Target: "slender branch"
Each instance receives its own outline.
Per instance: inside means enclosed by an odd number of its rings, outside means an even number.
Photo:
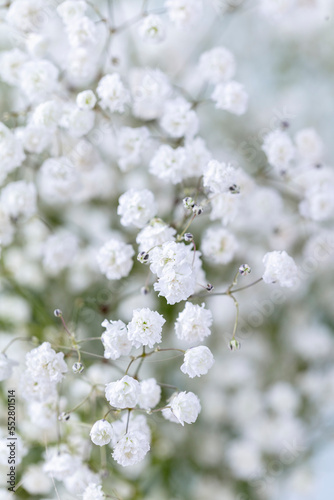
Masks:
[[[231,293],[233,293],[241,291],[249,288],[255,285],[263,280],[262,276],[261,278],[260,278],[248,285],[243,287],[241,287],[237,289],[231,290]]]

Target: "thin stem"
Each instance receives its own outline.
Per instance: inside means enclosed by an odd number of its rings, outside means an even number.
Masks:
[[[159,386],[168,388],[173,389],[175,389],[177,391],[179,390],[178,387],[168,384],[162,383],[158,383]]]
[[[136,359],[138,359],[138,357],[132,357],[132,358],[127,367],[125,373],[125,375],[127,375],[130,368]]]
[[[4,354],[11,345],[15,342],[19,340],[26,341],[33,341],[32,337],[27,338],[25,337],[17,337],[13,339],[5,346],[5,348],[0,352]]]
[[[135,372],[134,377],[136,379],[138,375],[142,365],[145,359],[146,355],[145,350],[145,346],[143,346],[143,350],[141,359]]]
[[[262,277],[257,280],[246,286],[238,288],[239,289],[231,290],[232,294],[233,293],[241,291],[249,288],[255,285],[263,280],[263,278]]]
[[[101,342],[101,337],[91,337],[87,338],[77,341],[77,345],[78,344],[89,341],[96,340],[100,340]]]
[[[183,230],[181,234],[178,237],[179,240],[183,237],[184,233],[185,233],[192,223],[196,216],[196,214],[194,214],[191,218],[187,225],[186,226]]]
[[[128,433],[129,425],[131,411],[129,408],[128,412],[126,426],[126,433],[125,431],[126,435]]]
[[[105,470],[107,466],[107,461],[106,448],[105,446],[101,446],[100,449],[101,467],[102,470]]]
[[[232,339],[232,340],[235,339],[235,336],[237,328],[239,316],[239,306],[238,302],[233,295],[230,294],[230,296],[233,300],[236,308],[236,316],[233,330]]]
[[[186,351],[181,349],[173,348],[164,348],[162,349],[158,348],[154,351],[156,352],[173,351],[178,351],[183,353],[184,355]]]
[[[69,414],[73,412],[79,408],[88,400],[95,390],[96,388],[95,384],[91,389],[88,395],[78,404],[75,407],[65,413]]]
[[[239,270],[238,270],[235,275],[233,281],[230,286],[229,286],[227,290],[227,294],[229,294],[230,293],[232,288],[237,284],[238,279],[240,272],[239,274]]]

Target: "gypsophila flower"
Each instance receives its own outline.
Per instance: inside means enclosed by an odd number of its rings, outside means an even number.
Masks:
[[[104,493],[102,490],[102,486],[98,484],[94,483],[89,483],[89,484],[86,488],[83,493],[82,500],[103,500],[106,498]]]
[[[174,235],[176,234],[176,230],[167,224],[159,218],[153,218],[148,225],[143,228],[138,234],[136,238],[136,242],[138,243],[140,252],[144,252],[151,249],[156,246],[159,246],[168,241],[174,241]]]
[[[137,431],[131,431],[121,438],[115,446],[112,455],[117,463],[123,466],[127,466],[134,465],[142,461],[150,448],[150,444],[145,435]]]
[[[109,321],[106,319],[100,324],[107,330],[102,334],[101,338],[104,348],[104,358],[109,359],[115,360],[122,356],[128,356],[133,346],[131,341],[129,340],[126,326],[121,320],[115,321]]]
[[[302,216],[308,219],[311,219],[315,221],[324,221],[330,219],[334,217],[334,200],[332,194],[332,190],[331,186],[327,186],[320,188],[319,186],[315,186],[309,189],[305,194],[305,198],[300,202],[299,207],[299,211]]]
[[[216,47],[202,54],[199,63],[199,71],[203,79],[208,81],[211,83],[216,84],[220,82],[224,82],[232,79],[235,73],[236,66],[233,54],[227,49],[223,47]]]
[[[209,348],[205,346],[198,346],[187,350],[184,357],[184,363],[180,368],[183,373],[187,374],[190,378],[199,377],[208,373],[209,369],[213,366],[214,362],[214,358]]]
[[[27,32],[36,30],[41,28],[45,21],[45,17],[40,15],[41,11],[45,5],[42,0],[17,0],[10,4],[7,12],[6,19],[9,25],[19,31]]]
[[[295,139],[297,150],[298,155],[306,162],[315,164],[321,161],[323,155],[323,151],[324,147],[321,139],[317,133],[313,128],[310,128],[301,130],[296,134]]]
[[[203,7],[202,0],[166,0],[164,5],[167,9],[167,12],[170,19],[176,26],[180,27],[184,27],[193,25],[199,19],[202,12]]]
[[[112,427],[109,422],[103,419],[104,420],[99,420],[95,422],[90,432],[90,436],[93,443],[99,446],[102,446],[108,444],[111,440],[113,436],[113,431]]]
[[[23,65],[28,59],[27,54],[16,48],[9,51],[2,52],[0,59],[0,76],[3,81],[9,84],[15,85],[19,85],[21,69]]]
[[[69,197],[79,188],[80,180],[78,172],[71,161],[66,157],[60,157],[56,158],[48,158],[42,165],[38,174],[39,193],[46,203],[62,203],[69,201]]]
[[[12,376],[13,367],[17,365],[19,364],[15,361],[8,358],[5,353],[1,352],[0,353],[0,381],[4,381]]]
[[[236,339],[234,338],[230,340],[229,344],[228,344],[231,351],[239,350],[241,347],[241,343]]]
[[[278,282],[279,285],[283,287],[291,287],[295,285],[297,280],[298,269],[293,259],[288,255],[286,251],[273,251],[266,254],[263,259],[263,262],[265,266],[265,270],[263,276],[262,276],[265,283],[273,283]]]
[[[121,216],[121,224],[124,226],[134,225],[136,227],[141,228],[145,226],[146,223],[156,215],[157,209],[153,193],[147,189],[141,190],[130,189],[123,194],[119,199],[119,204],[117,210],[117,214]]]
[[[212,193],[220,193],[227,192],[232,186],[236,185],[238,181],[237,172],[235,168],[231,164],[218,162],[217,160],[211,160],[207,165],[204,170],[203,185],[209,188]]]
[[[171,410],[174,415],[183,427],[184,423],[190,424],[195,422],[201,410],[200,402],[197,396],[193,392],[183,392],[179,393],[174,397],[170,403]]]
[[[26,354],[26,360],[27,370],[35,380],[44,380],[47,382],[52,382],[57,383],[61,381],[67,371],[67,366],[64,360],[64,354],[61,352],[57,353],[51,348],[51,344],[49,342],[45,342],[38,347],[32,350]]]
[[[58,101],[54,100],[50,100],[42,103],[38,105],[35,109],[30,122],[36,126],[44,128],[51,132],[55,130],[61,117],[62,107]]]
[[[69,232],[65,231],[62,231],[55,234],[52,234],[46,241],[43,247],[43,265],[47,273],[52,276],[55,276],[63,270],[70,266],[74,261],[77,255],[78,249],[78,240],[76,236]]]
[[[193,304],[190,302],[186,302],[184,310],[180,312],[175,323],[175,333],[178,338],[191,344],[201,343],[205,338],[211,334],[210,328],[212,324],[212,316],[211,311],[207,310],[204,303],[201,306]]]
[[[82,363],[78,362],[77,362],[72,365],[72,369],[73,373],[78,374],[82,373],[84,370],[84,365]]]
[[[130,128],[132,127],[121,127],[117,136],[117,146],[119,159],[118,160],[118,165],[122,171],[127,171],[133,167],[140,164],[144,152],[147,145],[150,134],[148,129],[145,127]]]
[[[238,244],[234,235],[224,228],[216,227],[210,227],[204,232],[201,247],[201,249],[205,258],[215,264],[227,264],[232,261],[238,248]]]
[[[52,477],[56,480],[62,481],[67,477],[73,474],[80,464],[80,460],[79,457],[71,454],[66,450],[59,452],[59,450],[55,448],[51,449],[49,448],[47,451],[47,455],[46,460],[43,467],[43,471],[47,474]]]
[[[113,73],[105,76],[100,80],[96,90],[98,96],[100,100],[99,103],[103,109],[107,109],[111,112],[124,113],[125,105],[130,103],[130,98],[129,93],[122,82],[119,73]]]
[[[131,412],[129,418],[127,412],[122,415],[120,419],[114,421],[113,424],[114,435],[112,439],[111,445],[115,446],[120,439],[125,435],[127,430],[138,432],[145,437],[145,438],[149,443],[151,439],[151,434],[149,426],[148,426],[146,417],[142,414],[137,414],[137,415],[133,412]]]
[[[213,92],[211,97],[215,104],[217,109],[222,109],[230,112],[237,115],[243,115],[247,111],[248,99],[248,95],[244,89],[244,86],[238,82],[234,81],[232,81],[225,83],[221,83],[216,86]]]
[[[183,178],[184,170],[187,157],[186,154],[185,148],[181,147],[174,149],[168,145],[163,145],[158,148],[150,163],[149,168],[150,173],[156,176],[161,180],[170,182],[174,184],[180,183]]]
[[[41,60],[37,61],[29,61],[24,64],[20,72],[20,83],[22,91],[25,93],[30,100],[36,100],[40,101],[50,94],[56,89],[58,76],[59,72],[55,65],[47,60]]]
[[[165,102],[172,92],[171,86],[166,76],[161,70],[148,68],[134,68],[130,74],[130,86],[133,103],[132,111],[134,116],[143,120],[151,120],[159,118],[163,111]]]
[[[268,159],[269,164],[271,165],[280,172],[285,172],[289,168],[290,164],[293,159],[295,155],[295,150],[292,142],[287,133],[280,130],[276,130],[271,132],[264,137],[264,142],[262,148],[266,155]]]
[[[247,264],[242,264],[239,268],[239,273],[243,276],[245,276],[251,273],[251,269],[249,265]]]
[[[86,10],[88,6],[86,2],[82,0],[66,0],[57,7],[57,11],[59,15],[62,19],[65,24],[69,24],[83,17]]]
[[[151,348],[157,343],[161,342],[162,327],[166,320],[157,311],[152,311],[148,308],[144,308],[142,309],[137,309],[133,311],[133,318],[127,327],[129,340],[131,341],[136,348],[146,345]]]
[[[18,140],[4,124],[0,122],[0,184],[2,184],[8,173],[12,171],[16,168],[20,166],[25,158],[21,142]]]
[[[113,239],[105,243],[99,251],[96,258],[101,272],[110,280],[117,279],[128,276],[132,268],[133,264],[132,258],[135,252],[132,246],[118,240]]]
[[[196,113],[192,108],[191,104],[184,99],[179,97],[179,98],[172,100],[166,102],[163,114],[160,121],[161,126],[172,138],[180,138],[184,136],[192,139],[198,130],[199,124],[198,118]]]
[[[151,378],[140,381],[140,389],[139,404],[140,408],[147,409],[147,410],[155,407],[159,402],[161,398],[161,387],[157,383],[157,382],[154,378]]]
[[[66,30],[68,37],[69,42],[72,47],[79,47],[91,44],[95,44],[97,42],[96,35],[96,25],[92,20],[85,16],[78,18],[66,26]]]
[[[106,384],[105,395],[107,399],[111,406],[122,409],[125,408],[132,408],[136,406],[138,402],[139,398],[140,390],[140,385],[138,381],[131,377],[126,374],[123,378],[117,381]]]
[[[25,127],[17,130],[17,136],[21,141],[25,150],[31,153],[35,153],[39,154],[49,147],[52,137],[51,133],[42,126],[36,126],[32,123]]]
[[[19,217],[26,219],[30,218],[36,213],[37,209],[36,203],[37,199],[37,194],[35,186],[33,183],[28,183],[24,181],[16,181],[9,184],[2,189],[0,201],[3,211],[11,217],[15,219]]]
[[[140,37],[145,41],[152,43],[159,43],[164,40],[166,35],[165,31],[165,27],[163,22],[160,16],[154,14],[150,14],[146,16],[141,22],[138,30]]]
[[[88,110],[93,109],[97,101],[97,99],[93,91],[91,90],[86,90],[79,93],[76,98],[76,103],[79,108],[83,110]]]

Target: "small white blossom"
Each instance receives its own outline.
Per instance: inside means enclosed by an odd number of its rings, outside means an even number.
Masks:
[[[82,500],[103,500],[106,498],[104,493],[102,490],[102,486],[98,484],[94,483],[90,483],[86,488],[83,493]]]
[[[214,362],[213,356],[209,348],[205,346],[199,346],[187,350],[184,357],[184,362],[180,369],[183,373],[187,374],[190,378],[199,377],[208,373],[209,369],[213,366]]]
[[[60,452],[55,448],[47,450],[47,455],[46,460],[43,467],[44,472],[55,479],[61,481],[68,477],[72,475],[80,465],[80,461],[79,457],[71,454],[68,451],[64,450]]]
[[[35,109],[31,120],[32,124],[38,127],[42,127],[46,129],[51,132],[57,128],[59,121],[61,117],[62,107],[59,102],[54,100],[50,100],[42,103],[38,105]]]
[[[172,138],[180,138],[184,136],[192,139],[197,132],[199,127],[199,121],[196,113],[192,108],[191,104],[181,97],[166,102],[163,114],[160,121],[161,126]]]
[[[136,406],[138,402],[139,398],[140,390],[140,385],[138,381],[131,377],[126,374],[123,378],[115,382],[112,382],[106,385],[105,394],[106,398],[109,402],[111,406],[122,409],[127,408],[132,408]]]
[[[264,137],[264,142],[262,148],[266,155],[269,163],[271,165],[280,172],[285,172],[289,167],[291,162],[295,156],[295,150],[292,142],[286,132],[280,130],[276,130],[271,132]]]
[[[22,67],[28,58],[27,54],[16,48],[9,51],[3,51],[0,58],[0,76],[3,81],[11,85],[19,85],[20,81],[20,74]]]
[[[180,312],[175,323],[175,332],[177,337],[182,340],[192,344],[195,344],[203,341],[205,337],[209,336],[211,333],[210,328],[212,324],[212,315],[210,310],[205,309],[203,302],[202,306],[193,304],[190,302],[186,302],[184,310]]]
[[[158,69],[154,69],[134,68],[130,73],[130,87],[133,100],[133,106],[132,111],[134,116],[143,120],[153,120],[159,118],[163,111],[165,102],[172,92],[170,84],[166,75]]]
[[[227,264],[232,261],[238,248],[238,244],[234,235],[224,228],[216,227],[210,227],[204,232],[201,247],[204,257],[214,264]]]
[[[118,240],[112,239],[106,243],[99,251],[97,255],[97,261],[101,271],[109,280],[118,279],[128,276],[132,268],[133,264],[132,258],[135,252],[132,246]]]
[[[167,8],[167,12],[170,19],[176,26],[180,27],[184,27],[193,25],[199,19],[203,9],[203,5],[202,0],[166,0],[164,5]]]
[[[40,29],[43,25],[45,21],[45,16],[41,16],[40,13],[45,5],[43,0],[16,0],[15,2],[11,2],[7,12],[6,19],[9,25],[19,31],[27,32],[34,31]]]
[[[79,93],[76,98],[76,103],[79,108],[83,110],[88,110],[93,109],[97,101],[97,99],[93,91],[91,90],[86,90]]]
[[[137,309],[133,311],[133,317],[127,328],[128,330],[128,337],[136,348],[147,345],[151,348],[157,343],[161,342],[162,327],[166,321],[157,311],[152,311],[148,308],[143,308],[141,309]]]
[[[39,192],[43,199],[48,203],[63,203],[69,200],[72,195],[77,191],[80,186],[80,180],[78,172],[71,161],[67,157],[63,156],[64,157],[49,158],[42,164],[38,176]]]
[[[71,266],[77,256],[78,248],[78,238],[70,232],[62,230],[48,237],[43,247],[43,264],[44,268],[49,275],[55,276],[63,270]]]
[[[29,124],[28,126],[19,130],[17,136],[22,142],[24,149],[29,152],[38,154],[42,152],[50,145],[52,137],[51,133],[43,127],[37,126],[32,125],[34,124]]]
[[[73,21],[66,26],[67,33],[69,42],[72,47],[79,47],[91,44],[95,44],[97,42],[96,35],[96,25],[92,20],[85,16]]]
[[[92,441],[95,445],[102,446],[108,444],[111,440],[113,436],[113,431],[112,427],[108,421],[102,419],[95,422],[90,432],[90,436]]]
[[[325,221],[334,217],[334,199],[332,193],[332,186],[330,185],[321,187],[316,185],[314,187],[307,190],[304,198],[299,205],[299,211],[302,216],[308,219],[316,221]]]
[[[42,381],[58,383],[64,378],[64,375],[67,371],[67,366],[64,360],[64,354],[61,352],[57,353],[51,348],[51,344],[49,342],[45,342],[38,347],[32,350],[26,354],[26,363],[28,372],[32,375],[35,380],[42,380]]]
[[[81,0],[66,0],[57,7],[57,11],[62,20],[65,24],[69,24],[82,18],[88,6],[86,2]]]
[[[204,170],[203,185],[209,188],[212,193],[219,193],[228,192],[232,186],[233,187],[237,185],[237,171],[231,164],[218,162],[217,160],[211,160],[207,165]]]
[[[140,389],[139,404],[140,408],[146,409],[150,409],[155,407],[159,402],[161,398],[161,388],[157,382],[154,378],[150,378],[141,381],[140,384],[141,391]]]
[[[113,426],[114,434],[111,445],[115,446],[120,439],[126,434],[127,428],[133,432],[137,432],[144,436],[149,443],[151,439],[151,434],[149,426],[148,426],[146,417],[142,414],[136,414],[131,411],[129,421],[127,412],[122,414],[121,418],[113,422]]]
[[[23,92],[27,95],[30,100],[36,100],[41,101],[48,95],[49,95],[56,89],[59,72],[55,65],[47,60],[40,60],[36,61],[29,61],[23,65],[20,74],[20,85]]]
[[[233,54],[227,49],[223,47],[216,47],[202,54],[199,63],[199,71],[203,79],[209,81],[210,83],[217,84],[221,82],[225,82],[232,79],[235,73],[236,66]]]
[[[21,165],[25,157],[21,143],[4,124],[0,122],[0,185],[8,174]]]
[[[124,467],[134,465],[142,461],[149,450],[150,446],[149,442],[146,436],[140,432],[136,431],[130,431],[118,441],[114,448],[113,454],[112,455],[116,462]]]
[[[247,111],[248,99],[248,95],[244,89],[244,86],[238,82],[234,81],[231,81],[226,83],[219,83],[215,88],[213,92],[211,97],[216,104],[216,108],[225,110],[237,115],[243,115]]]
[[[120,356],[128,356],[133,346],[131,341],[129,340],[126,326],[121,320],[115,321],[108,321],[106,318],[101,325],[106,329],[101,338],[104,348],[104,357],[107,359],[117,360]]]
[[[286,251],[273,251],[266,254],[263,259],[263,262],[265,266],[265,271],[262,277],[265,283],[271,283],[278,282],[280,286],[285,287],[290,287],[294,286],[297,280],[298,269],[292,257],[289,256]]]
[[[176,184],[182,181],[187,157],[185,148],[181,147],[174,149],[168,145],[161,145],[156,152],[150,163],[149,168],[150,173],[156,176],[163,181],[171,182],[172,184]]]
[[[295,137],[295,141],[297,149],[297,152],[301,159],[307,162],[315,164],[321,161],[323,153],[323,143],[321,139],[317,133],[313,128],[308,128],[299,131]]]
[[[10,359],[6,356],[6,354],[1,352],[0,355],[0,381],[3,381],[11,377],[14,365],[15,366],[19,364],[17,362]]]
[[[161,16],[155,15],[156,14],[151,14],[144,17],[140,24],[138,29],[140,37],[145,41],[152,43],[159,43],[164,40],[166,35],[165,31],[165,27],[163,22]]]
[[[121,216],[121,224],[124,226],[134,225],[136,227],[141,228],[145,226],[149,220],[153,218],[156,215],[157,209],[153,193],[147,189],[141,190],[130,189],[123,194],[119,199],[119,204],[117,210],[117,214]]]
[[[201,410],[200,402],[197,396],[193,392],[183,392],[179,393],[174,397],[170,403],[171,410],[174,415],[183,427],[184,423],[190,424],[195,422]]]
[[[95,115],[93,111],[88,109],[84,110],[79,108],[71,105],[63,110],[63,114],[60,121],[60,125],[68,130],[69,134],[74,137],[81,137],[89,132],[93,128],[95,119]]]
[[[129,93],[122,82],[119,74],[117,73],[105,75],[99,82],[96,91],[98,96],[100,100],[99,104],[103,109],[107,109],[111,112],[115,112],[124,113],[125,105],[130,103],[130,97]]]
[[[145,127],[130,128],[132,127],[121,127],[117,136],[117,150],[119,159],[118,164],[120,168],[123,172],[127,171],[141,162],[143,154],[147,145],[150,134],[148,129]]]
[[[17,181],[8,184],[2,189],[0,201],[3,210],[6,214],[15,219],[21,217],[27,219],[33,216],[37,210],[36,201],[37,203],[37,194],[35,186],[33,183],[28,183],[24,181]]]
[[[186,160],[183,165],[183,178],[198,177],[202,176],[204,172],[206,166],[211,159],[211,153],[207,148],[205,142],[202,138],[198,137],[194,139],[186,139],[185,146]]]
[[[174,241],[174,235],[176,234],[176,230],[167,224],[159,218],[153,218],[148,225],[143,228],[137,235],[136,240],[139,246],[139,251],[141,252],[153,249],[154,246],[159,246],[168,241]]]

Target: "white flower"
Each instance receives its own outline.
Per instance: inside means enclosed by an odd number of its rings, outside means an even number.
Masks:
[[[26,354],[26,363],[28,372],[30,373],[35,380],[42,380],[42,381],[58,383],[64,378],[64,375],[67,371],[67,366],[64,360],[64,354],[61,352],[57,353],[51,348],[51,344],[49,342],[45,342],[38,347],[32,350]]]
[[[62,19],[65,24],[69,24],[83,17],[86,10],[88,6],[85,1],[79,0],[66,0],[57,7],[57,11],[59,15]]]
[[[119,74],[117,73],[105,75],[99,82],[96,91],[98,96],[100,100],[99,105],[104,109],[109,109],[110,112],[115,112],[124,113],[125,105],[130,103],[130,97],[129,93],[122,82]]]
[[[18,365],[18,363],[8,358],[5,353],[0,352],[0,381],[3,381],[11,377],[13,369],[14,366]]]
[[[61,481],[73,474],[80,465],[80,460],[78,456],[75,456],[64,450],[60,452],[55,448],[47,450],[47,455],[46,460],[43,467],[44,472],[55,479]]]
[[[88,110],[93,109],[97,101],[97,99],[93,91],[91,90],[86,90],[79,93],[76,98],[76,103],[79,108],[83,110]]]
[[[140,390],[140,385],[138,381],[131,377],[126,374],[123,378],[115,382],[112,382],[106,385],[105,394],[106,398],[109,402],[111,406],[122,409],[127,408],[132,408],[136,406],[138,402],[139,398]]]
[[[149,165],[149,172],[163,181],[171,182],[172,184],[176,184],[182,181],[184,174],[185,164],[187,158],[185,148],[181,147],[174,149],[168,145],[161,145],[156,152]]]
[[[265,283],[271,283],[278,282],[280,286],[285,287],[290,287],[294,286],[297,280],[298,269],[293,259],[288,255],[286,251],[273,251],[266,254],[263,259],[263,262],[265,266],[265,271],[262,277]]]
[[[119,199],[119,204],[117,210],[117,214],[121,216],[121,224],[124,226],[134,225],[136,227],[141,228],[145,226],[146,223],[156,215],[157,209],[153,193],[147,189],[141,190],[130,189],[123,194]]]
[[[175,323],[175,332],[177,337],[182,340],[192,344],[195,344],[203,341],[205,337],[209,336],[211,333],[210,328],[212,324],[212,316],[211,311],[204,308],[204,302],[201,306],[193,304],[190,302],[186,302],[184,310],[180,312]]]
[[[24,489],[31,495],[37,495],[48,494],[52,487],[52,483],[51,479],[44,474],[41,464],[32,464],[28,466],[23,475],[22,480],[24,484]]]
[[[199,63],[199,72],[203,79],[215,84],[222,82],[225,82],[232,79],[235,73],[236,66],[234,56],[230,51],[223,47],[216,47],[202,54]]]
[[[6,246],[10,245],[13,239],[14,233],[14,227],[10,219],[10,218],[4,211],[0,203],[0,238],[1,246]]]
[[[133,100],[133,107],[132,111],[134,116],[143,120],[153,120],[158,118],[161,116],[164,106],[166,100],[172,92],[171,87],[166,75],[161,71],[157,69],[150,69],[136,68],[131,70],[130,75],[130,87]]]
[[[60,125],[67,129],[70,135],[74,137],[81,137],[89,132],[93,128],[95,119],[95,115],[93,111],[88,109],[84,110],[80,109],[75,106],[69,106],[66,110],[66,107],[60,122]]]
[[[209,261],[215,264],[227,264],[232,261],[238,248],[238,244],[234,235],[224,228],[214,227],[210,227],[204,232],[201,247],[204,256]]]
[[[44,128],[39,126],[34,126],[33,124],[29,124],[27,127],[17,130],[17,134],[18,138],[22,141],[23,146],[25,150],[31,153],[36,153],[38,154],[44,151],[50,144],[52,137],[51,133]]]
[[[330,185],[322,187],[315,185],[314,187],[307,190],[305,194],[305,198],[299,205],[299,211],[302,216],[310,219],[316,221],[325,221],[334,217],[334,199],[332,195],[332,186]]]
[[[32,124],[38,127],[43,127],[51,132],[55,130],[61,117],[62,107],[59,102],[54,100],[50,100],[42,103],[38,105],[35,109],[31,120]]]
[[[100,478],[98,474],[92,472],[88,465],[84,464],[80,464],[80,465],[71,476],[67,476],[64,480],[64,486],[68,492],[75,496],[79,496],[81,499],[87,487],[91,484],[97,485],[100,484]],[[88,497],[88,500],[91,500],[92,497]],[[100,499],[100,497],[97,498]]]
[[[28,219],[36,213],[37,209],[36,202],[37,198],[37,194],[35,186],[33,183],[28,183],[24,181],[18,181],[7,184],[2,190],[1,195],[1,205],[4,212],[15,219],[22,216],[24,219]]]
[[[127,466],[134,465],[138,463],[143,460],[150,448],[150,444],[146,436],[140,432],[136,431],[129,431],[125,436],[121,438],[115,446],[114,450],[112,455],[116,462],[123,466]]]
[[[94,44],[97,42],[96,37],[96,25],[92,20],[85,16],[84,16],[77,19],[66,25],[66,29],[70,45],[73,47],[79,47],[90,44]]]
[[[184,362],[180,369],[183,373],[187,374],[190,378],[199,377],[208,373],[209,369],[213,366],[214,362],[213,356],[209,348],[205,346],[199,346],[187,350],[184,357]]]
[[[103,500],[106,498],[103,491],[102,490],[102,486],[98,484],[94,483],[90,483],[86,488],[83,493],[83,495],[82,500]]]
[[[125,244],[124,242],[113,239],[105,243],[99,251],[97,255],[97,261],[101,271],[109,280],[118,279],[128,276],[132,268],[133,264],[132,258],[135,252],[131,245]]]
[[[128,422],[128,414],[124,412],[121,418],[113,422],[113,426],[114,434],[111,445],[115,446],[120,439],[126,434],[127,428],[133,432],[137,432],[144,436],[149,443],[151,439],[151,434],[149,426],[148,426],[146,417],[142,414],[135,416],[134,412],[131,412],[130,417]]]
[[[232,81],[225,83],[219,83],[215,88],[211,96],[211,97],[216,104],[216,108],[226,110],[234,114],[238,115],[242,115],[247,111],[248,99],[248,95],[244,89],[244,86],[238,82],[234,81]]]
[[[0,185],[8,174],[16,168],[20,166],[25,158],[21,142],[18,140],[4,124],[0,122]]]
[[[119,131],[117,137],[117,147],[119,159],[118,162],[120,169],[124,172],[141,163],[143,153],[147,144],[150,133],[146,127],[139,127],[135,128],[127,127],[122,127]]]
[[[297,151],[302,160],[312,163],[317,164],[315,163],[320,162],[323,154],[323,143],[321,139],[317,133],[313,128],[308,128],[299,131],[295,137],[295,142],[297,147]]]
[[[151,14],[144,17],[140,24],[138,29],[140,37],[145,41],[153,43],[159,43],[165,39],[165,27],[163,22],[160,16],[153,14]]]
[[[239,196],[230,192],[223,193],[214,195],[210,201],[211,205],[210,220],[214,220],[221,219],[222,224],[225,226],[233,222],[237,215],[239,211],[241,205],[241,201]]]
[[[140,381],[140,389],[139,404],[140,408],[146,409],[150,409],[155,407],[159,402],[161,398],[161,387],[154,378],[151,378]]]
[[[137,235],[136,240],[139,246],[139,252],[151,250],[154,246],[159,246],[168,241],[174,241],[174,237],[176,230],[167,224],[159,218],[153,218],[148,225],[143,228]]]
[[[133,346],[131,341],[129,340],[126,326],[121,320],[115,321],[108,321],[106,318],[101,325],[106,329],[101,338],[104,348],[104,357],[107,359],[117,360],[120,356],[128,356]]]
[[[205,142],[202,138],[198,137],[194,139],[187,139],[185,143],[186,160],[183,166],[183,178],[195,177],[199,177],[203,175],[205,167],[211,159],[211,153],[207,148]]]
[[[199,121],[196,112],[192,109],[192,105],[184,99],[180,97],[166,102],[163,114],[160,121],[161,126],[172,138],[180,138],[184,136],[191,138],[197,133],[199,126]]]
[[[62,203],[70,200],[70,198],[80,188],[80,180],[79,175],[72,162],[67,157],[63,156],[64,157],[52,158],[48,158],[42,165],[38,174],[39,192],[40,194],[47,203]]]
[[[20,81],[20,75],[21,69],[23,65],[28,59],[27,54],[16,48],[9,51],[2,52],[0,59],[0,75],[2,80],[7,83],[11,85],[19,85]]]
[[[284,132],[280,130],[276,130],[271,132],[264,137],[264,142],[262,148],[266,155],[269,163],[271,165],[280,172],[284,172],[288,169],[291,162],[294,158],[295,154],[295,150],[292,142],[288,135]]]
[[[30,403],[31,401],[35,401],[44,403],[50,400],[50,398],[56,399],[57,397],[56,382],[51,381],[47,378],[38,377],[28,369],[22,375],[20,381],[20,391],[24,399]]]
[[[194,24],[199,19],[203,9],[203,5],[202,0],[166,0],[164,5],[167,8],[167,12],[170,19],[175,25],[181,27],[190,26]]]
[[[55,276],[63,270],[71,266],[76,257],[78,249],[78,241],[77,237],[68,231],[63,230],[48,237],[43,248],[43,265],[48,274],[52,276]]]
[[[136,348],[147,345],[151,348],[157,343],[161,342],[162,327],[166,321],[157,311],[152,311],[148,308],[143,308],[141,309],[137,309],[133,311],[133,317],[127,328],[128,330],[128,337]]]
[[[174,415],[182,426],[186,423],[190,424],[195,422],[201,410],[200,402],[197,396],[193,392],[179,392],[176,396],[174,396],[170,403],[171,410]]]
[[[6,19],[9,25],[20,31],[28,32],[40,29],[45,21],[45,16],[41,16],[41,11],[43,11],[44,3],[42,0],[17,0],[11,3],[8,9]]]
[[[31,56],[38,58],[43,58],[48,50],[49,42],[48,37],[42,34],[38,33],[29,33],[25,41],[27,50]]]
[[[102,446],[108,444],[111,440],[113,436],[113,429],[109,422],[103,419],[95,422],[90,432],[90,436],[93,443],[99,446]]]
[[[20,74],[20,83],[22,91],[27,95],[30,100],[36,100],[41,101],[48,95],[49,95],[56,89],[58,76],[59,73],[57,68],[52,63],[47,60],[28,61],[23,65]]]
[[[209,188],[212,193],[219,193],[228,192],[232,186],[232,188],[237,185],[237,171],[231,164],[218,162],[217,160],[211,160],[209,162],[204,170],[203,185]]]

